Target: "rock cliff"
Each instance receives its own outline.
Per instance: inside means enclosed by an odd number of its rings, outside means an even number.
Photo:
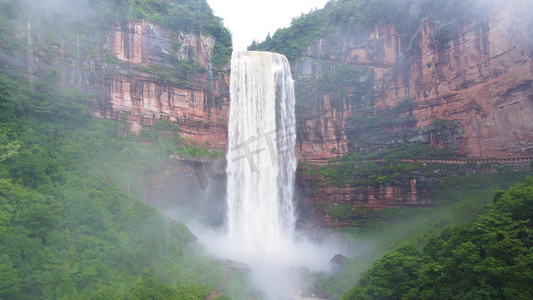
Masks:
[[[420,142],[450,149],[454,154],[478,157],[507,157],[531,155],[533,151],[533,79],[531,7],[526,0],[511,1],[489,1],[487,6],[482,8],[478,18],[460,20],[459,24],[443,25],[443,21],[427,16],[414,31],[401,31],[394,21],[386,21],[369,30],[342,36],[341,41],[332,41],[327,35],[313,43],[294,64],[297,81],[321,74],[339,64],[346,64],[366,70],[366,76],[373,78],[374,100],[370,109],[364,110],[361,97],[354,97],[350,94],[340,97],[314,89],[314,105],[301,105],[298,112],[301,119],[300,155],[307,158],[329,158],[363,149],[375,150],[401,143]],[[376,125],[382,127],[369,139],[362,139],[362,134]],[[378,118],[375,125],[368,123],[368,114]],[[304,83],[299,93],[308,92]],[[309,121],[308,115],[318,116]],[[448,126],[434,126],[440,123]]]
[[[213,148],[226,149],[227,131],[226,127],[229,105],[229,76],[224,72],[216,72],[212,70],[210,54],[215,43],[214,38],[197,32],[186,34],[180,32],[176,37],[158,26],[147,22],[130,22],[122,25],[115,25],[112,31],[107,33],[108,47],[113,55],[120,61],[129,63],[128,68],[110,75],[104,84],[95,88],[105,90],[108,97],[100,99],[93,111],[95,116],[109,118],[120,118],[120,114],[126,113],[134,131],[138,131],[144,125],[151,125],[158,120],[169,120],[179,125],[185,136],[196,139],[202,143],[208,141]],[[193,74],[188,68],[180,69],[169,61],[169,57],[190,63],[192,62]],[[109,109],[100,109],[102,101],[110,104]]]
[[[212,36],[205,35],[198,31],[188,32],[174,32],[156,24],[146,21],[130,21],[125,23],[107,24],[105,30],[93,30],[83,36],[71,36],[59,35],[50,37],[39,27],[28,23],[28,31],[14,33],[19,38],[27,38],[26,51],[22,50],[11,53],[1,51],[0,59],[3,69],[26,70],[33,81],[44,81],[48,71],[60,70],[62,86],[75,89],[84,93],[85,101],[95,117],[129,121],[131,132],[139,132],[143,126],[150,126],[159,120],[168,120],[179,125],[183,136],[197,140],[201,143],[208,141],[211,148],[226,149],[227,131],[226,127],[229,105],[229,74],[225,71],[211,66],[211,54],[216,41]]]
[[[297,87],[298,149],[300,160],[324,160],[339,157],[345,154],[374,153],[404,145],[422,144],[446,150],[448,155],[456,156],[505,158],[531,156],[533,152],[533,30],[531,2],[522,0],[510,1],[487,1],[475,18],[464,18],[455,23],[448,24],[428,14],[413,30],[402,30],[395,20],[385,20],[370,29],[334,37],[324,36],[314,41],[293,64]],[[469,170],[446,172],[439,171],[433,175],[408,174],[404,177],[381,183],[377,180],[362,180],[357,176],[346,176],[348,183],[322,176],[325,172],[308,172],[300,170],[298,180],[302,210],[329,226],[352,225],[364,221],[365,215],[356,212],[369,208],[383,208],[393,206],[417,206],[431,203],[428,193],[439,178]],[[332,77],[337,83],[336,87],[327,87]],[[474,166],[472,172],[482,172]]]
[[[396,19],[384,19],[369,28],[349,31],[339,35],[324,35],[312,42],[291,64],[296,81],[298,157],[302,160],[323,160],[340,157],[345,154],[381,152],[399,145],[416,144],[435,146],[455,156],[510,158],[533,155],[533,10],[529,0],[489,0],[474,18],[463,18],[451,23],[428,14],[407,31]],[[94,117],[127,121],[133,133],[160,120],[169,120],[180,126],[181,134],[222,150],[227,148],[227,123],[229,111],[229,69],[210,67],[216,39],[199,31],[173,31],[149,21],[125,21],[106,25],[102,29],[85,31],[80,34],[55,35],[42,31],[37,24],[13,28],[12,34],[18,41],[18,51],[11,52],[0,46],[0,70],[25,70],[32,80],[43,80],[49,72],[60,70],[62,84],[83,92]],[[353,209],[427,204],[430,200],[425,193],[434,180],[414,174],[385,182],[353,179],[351,183],[336,185],[316,172],[311,174],[300,172],[298,178],[302,207],[330,226],[338,226],[340,217],[333,217],[349,205]]]

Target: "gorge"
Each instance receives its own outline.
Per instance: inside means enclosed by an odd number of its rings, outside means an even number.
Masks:
[[[291,25],[249,46],[249,52],[231,53],[231,34],[204,0],[160,0],[72,1],[0,0],[0,274],[0,298],[58,298],[205,299],[278,297],[301,284],[307,295],[337,300],[361,280],[361,285],[346,296],[348,300],[389,290],[373,289],[372,276],[391,269],[389,262],[407,272],[402,278],[390,277],[393,284],[406,277],[409,289],[392,288],[398,297],[430,290],[429,284],[417,278],[430,278],[445,290],[448,283],[430,271],[432,264],[451,274],[461,273],[446,258],[476,257],[488,269],[491,254],[520,255],[523,259],[496,261],[512,266],[517,285],[521,285],[530,263],[529,190],[533,156],[533,3],[529,0],[449,0],[334,0],[321,9],[294,18]],[[480,228],[511,240],[518,250],[510,253]],[[512,296],[529,293],[526,283],[519,289],[505,281]],[[502,294],[485,286],[477,290],[498,297]],[[351,246],[347,252],[336,244],[337,237]],[[471,284],[500,281],[473,277]],[[450,240],[462,248],[438,248]],[[505,192],[516,180],[527,182]],[[466,233],[451,225],[471,228]],[[204,254],[204,246],[217,258]],[[260,292],[246,281],[251,278]]]
[[[445,151],[447,157],[518,158],[531,156],[532,76],[531,31],[528,0],[502,2],[488,1],[476,8],[475,15],[451,13],[451,19],[445,21],[446,15],[421,16],[422,20],[406,26],[392,17],[377,20],[359,29],[340,29],[337,35],[319,35],[298,45],[301,50],[290,55],[296,82],[297,154],[299,161],[322,161],[356,153],[378,153],[404,145],[425,145]],[[226,152],[229,109],[230,67],[221,65],[212,77],[208,71],[217,40],[202,32],[172,32],[150,21],[130,21],[112,26],[103,33],[95,32],[80,41],[81,48],[76,55],[76,41],[47,44],[34,34],[32,45],[37,48],[29,58],[31,74],[44,74],[49,67],[60,67],[63,85],[76,88],[90,96],[86,100],[95,117],[128,121],[132,132],[139,132],[161,120],[168,120],[180,126],[181,134],[198,147]],[[379,184],[338,187],[326,185],[323,190],[309,190],[306,186],[320,186],[329,180],[299,172],[298,181],[313,214],[325,224],[332,224],[316,202],[380,208],[400,205],[415,206],[427,204],[431,200],[423,195],[431,191],[432,182],[413,175]],[[336,12],[344,4],[340,3],[295,20],[295,25],[305,24],[312,29],[321,18],[328,21],[328,13]],[[266,42],[254,47],[283,52],[283,48],[271,42],[270,47]],[[272,41],[289,44],[281,35],[292,30],[288,28],[273,35]],[[187,78],[177,77],[170,68],[177,68],[188,73]],[[6,66],[12,65],[11,56],[3,55]],[[96,53],[89,53],[86,48],[96,44]],[[46,53],[58,53],[43,63]],[[421,153],[426,158],[431,158],[431,153]]]
[[[296,227],[297,216],[293,200],[296,165],[295,142],[294,89],[289,64],[286,58],[279,54],[264,52],[235,52],[232,57],[231,104],[229,123],[229,144],[227,156],[228,163],[226,231],[223,236],[218,238],[209,237],[203,241],[214,254],[248,265],[251,269],[253,282],[263,293],[267,299],[288,298],[298,287],[300,279],[297,273],[291,269],[312,263],[315,267],[320,260],[316,256],[312,262],[310,253],[303,254],[297,244]]]
[[[531,157],[532,76],[531,31],[528,0],[514,1],[487,1],[475,10],[475,14],[426,15],[419,13],[420,20],[407,26],[391,16],[376,20],[357,29],[334,27],[339,32],[334,35],[317,35],[299,44],[299,52],[290,52],[296,86],[297,154],[299,161],[322,161],[356,153],[378,153],[404,145],[425,145],[445,151],[447,157],[511,158]],[[95,117],[129,121],[131,132],[139,132],[161,120],[168,120],[180,127],[181,135],[189,141],[189,146],[226,152],[228,136],[230,66],[221,64],[209,73],[213,52],[220,41],[206,33],[181,31],[173,32],[151,21],[128,21],[111,25],[103,32],[92,32],[84,38],[70,41],[62,40],[50,43],[33,33],[32,52],[21,52],[21,57],[3,54],[4,68],[19,68],[27,56],[28,70],[34,77],[43,76],[51,68],[60,68],[62,85],[75,88],[89,95],[85,100]],[[425,195],[432,184],[417,176],[411,176],[381,184],[339,188],[326,185],[323,192],[310,190],[306,186],[319,186],[328,180],[299,172],[298,181],[317,219],[323,219],[326,213],[314,203],[322,202],[379,208],[400,205],[423,205],[430,200]],[[304,25],[314,29],[321,18],[327,22],[344,5],[342,1],[294,20],[294,26]],[[294,29],[287,28],[272,36],[271,45],[266,42],[252,47],[283,52],[284,33]],[[27,32],[28,37],[37,26]]]

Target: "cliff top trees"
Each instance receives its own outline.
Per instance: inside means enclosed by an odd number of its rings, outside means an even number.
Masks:
[[[310,12],[292,20],[290,27],[277,30],[272,37],[268,37],[261,43],[256,42],[249,46],[248,50],[261,50],[272,51],[284,54],[291,60],[298,59],[312,42],[322,37],[326,38],[329,42],[335,42],[341,35],[348,34],[352,35],[358,32],[370,30],[377,24],[394,21],[398,30],[407,31],[415,29],[423,18],[432,18],[438,22],[451,23],[466,17],[478,17],[487,3],[473,0],[463,1],[458,0],[446,1],[418,0],[339,0],[329,2],[323,9]]]

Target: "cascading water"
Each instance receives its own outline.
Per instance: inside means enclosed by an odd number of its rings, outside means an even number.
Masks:
[[[27,72],[30,84],[32,83],[34,67],[33,69],[33,61],[34,61],[33,57],[33,53],[32,46],[33,48],[31,29],[31,22],[29,21],[28,20],[27,29],[28,34],[27,39]]]
[[[329,260],[337,251],[330,246],[320,247],[310,242],[303,236],[296,237],[295,230],[296,217],[293,201],[295,173],[297,165],[295,154],[295,102],[293,81],[288,61],[283,55],[265,52],[237,52],[232,55],[231,70],[231,102],[228,131],[229,143],[227,158],[227,213],[226,218],[227,232],[222,235],[199,229],[200,239],[215,255],[234,261],[245,263],[251,269],[250,278],[255,287],[261,291],[264,299],[295,299],[291,295],[309,288],[307,275],[299,273],[299,266],[306,270],[328,270]]]
[[[297,164],[294,151],[295,139],[294,89],[289,63],[283,55],[265,52],[238,52],[233,54],[231,68],[231,103],[229,127],[228,168],[227,223],[229,238],[240,246],[249,255],[277,256],[293,238],[295,223],[295,215],[293,203],[294,179]]]

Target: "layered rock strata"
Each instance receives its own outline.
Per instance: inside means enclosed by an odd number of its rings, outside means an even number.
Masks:
[[[229,111],[229,70],[212,70],[210,55],[216,41],[213,37],[197,32],[186,33],[182,32],[174,33],[159,26],[145,21],[133,21],[121,24],[115,24],[104,31],[89,32],[86,36],[66,37],[50,40],[39,32],[39,28],[29,26],[28,31],[20,34],[28,36],[27,55],[0,53],[3,68],[11,68],[17,71],[26,69],[32,80],[45,80],[48,71],[60,69],[62,86],[76,89],[84,93],[84,97],[95,117],[129,121],[131,132],[138,132],[145,126],[151,126],[159,120],[168,120],[180,126],[181,135],[194,139],[203,144],[208,141],[210,147],[225,150],[227,141],[227,119]]]
[[[533,155],[533,12],[527,1],[490,1],[477,19],[465,19],[451,27],[443,26],[431,17],[422,21],[417,29],[411,32],[402,32],[394,22],[385,22],[366,32],[343,36],[340,41],[331,42],[327,37],[318,40],[310,46],[300,59],[293,64],[296,81],[301,81],[298,93],[305,95],[297,110],[299,120],[298,151],[302,161],[325,160],[360,151],[374,152],[400,145],[421,143],[447,149],[452,155],[488,158],[514,158],[527,157]],[[430,204],[427,194],[436,179],[412,174],[411,178],[387,184],[332,184],[331,179],[301,171],[298,178],[303,209],[329,226],[348,225],[354,221],[333,216],[336,207],[350,206],[353,212],[367,208],[384,208],[392,206],[414,206]],[[364,97],[355,96],[351,86],[338,88],[347,90],[345,94],[325,91],[305,85],[305,81],[322,76],[343,64],[366,71],[354,80],[363,82],[368,77],[373,79],[374,98],[372,103],[364,103]],[[527,163],[520,168],[529,168]]]
[[[512,1],[489,1],[488,6],[479,19],[463,20],[453,28],[445,28],[430,18],[424,20],[415,32],[401,32],[393,22],[382,23],[370,31],[342,37],[342,41],[333,43],[326,38],[316,41],[294,66],[296,75],[299,79],[320,74],[332,64],[347,64],[367,69],[374,79],[375,99],[371,113],[377,117],[400,121],[390,124],[389,134],[382,134],[368,144],[377,148],[402,142],[417,141],[451,149],[456,154],[477,157],[507,157],[532,155],[533,151],[533,39],[531,9],[525,0]],[[298,112],[303,121],[301,155],[307,158],[330,158],[356,150],[363,143],[351,134],[349,126],[353,126],[362,113],[357,108],[360,99],[348,97],[333,99],[331,94],[318,92],[318,103],[304,106]],[[440,121],[456,123],[450,138],[439,139],[439,130],[423,130]],[[319,116],[311,121],[307,119],[309,115]],[[412,135],[407,139],[402,137],[400,133]],[[404,108],[398,109],[398,105],[408,103]],[[410,129],[423,129],[417,133]]]

